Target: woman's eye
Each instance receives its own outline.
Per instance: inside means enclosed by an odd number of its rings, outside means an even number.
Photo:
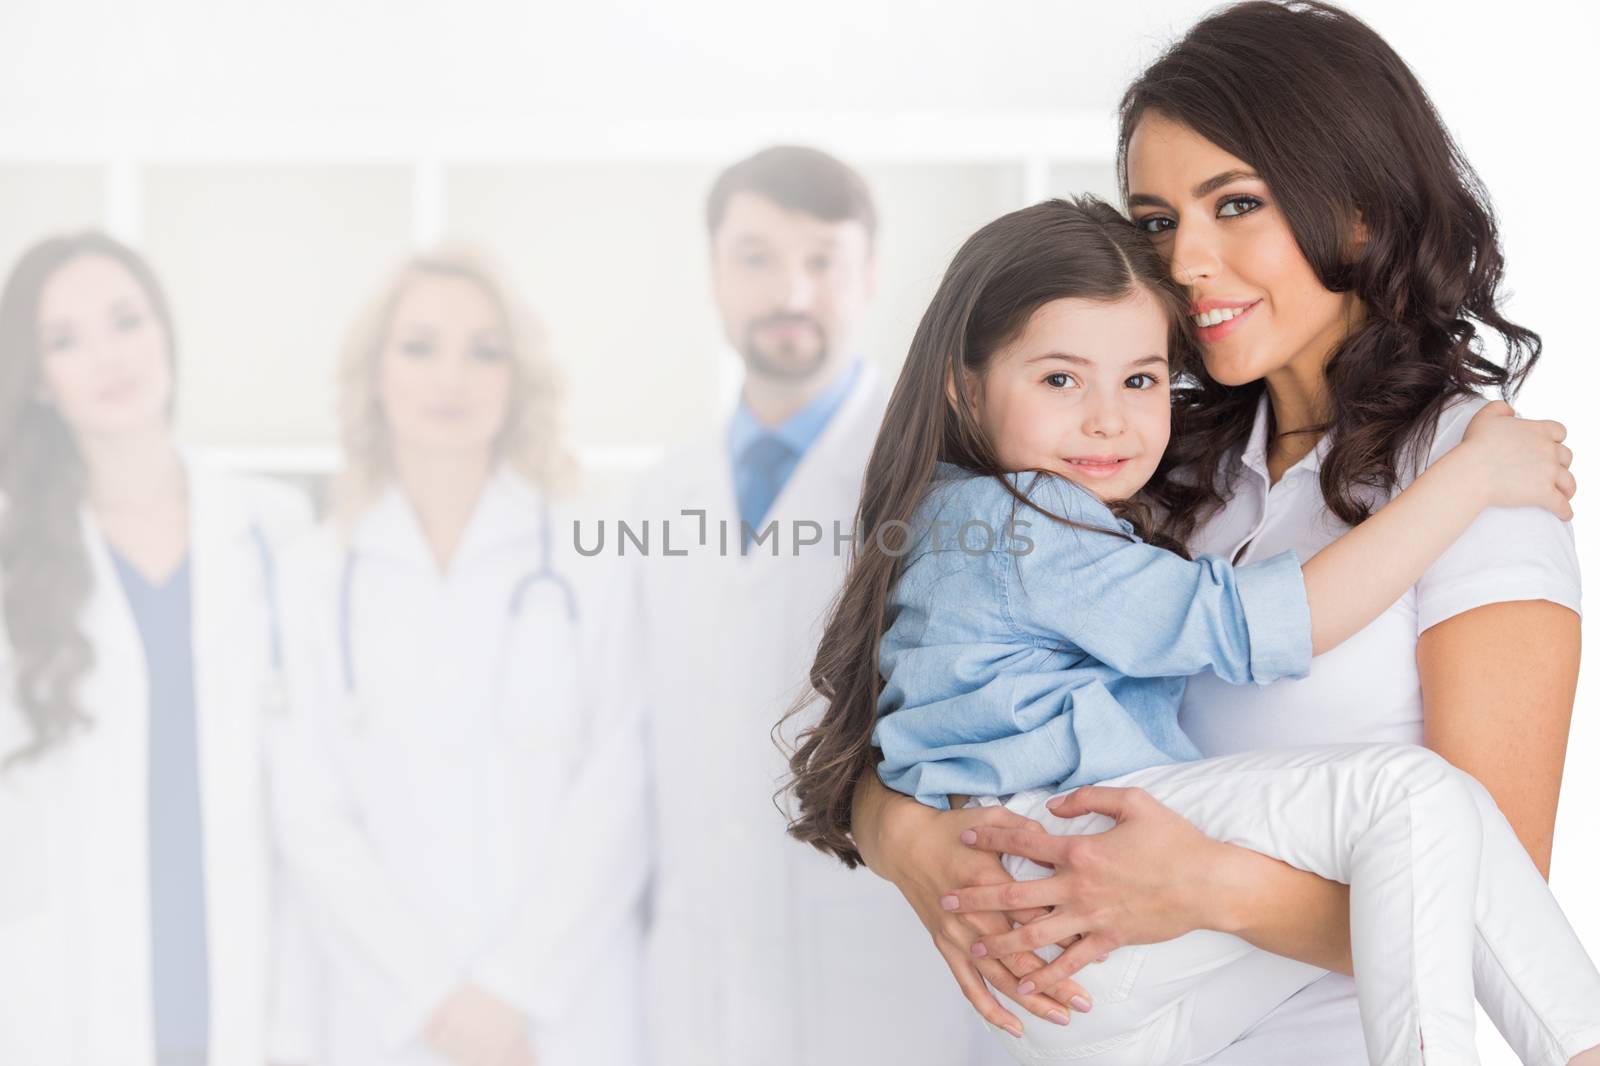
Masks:
[[[472,355],[475,360],[487,363],[496,363],[504,360],[507,354],[504,348],[491,345],[477,345],[472,350]]]
[[[71,334],[65,333],[47,335],[42,342],[41,349],[46,354],[52,354],[65,351],[73,347],[74,339]]]
[[[1075,383],[1070,375],[1063,372],[1057,372],[1046,376],[1043,380],[1047,384],[1056,389],[1063,389]]]
[[[411,340],[400,343],[399,349],[402,354],[410,358],[421,359],[430,357],[434,350],[431,342],[418,340]]]
[[[1159,379],[1151,374],[1145,373],[1141,373],[1132,376],[1124,383],[1136,389],[1143,390],[1153,388],[1159,384]],[[1142,381],[1144,384],[1137,384]]]
[[[126,334],[135,331],[144,324],[144,317],[136,314],[118,316],[114,324],[118,332]]]
[[[1175,220],[1162,216],[1151,215],[1135,220],[1135,227],[1147,235],[1156,235],[1176,227]]]
[[[1240,195],[1227,198],[1220,204],[1217,211],[1218,217],[1238,217],[1250,213],[1261,206],[1262,201],[1252,196]]]

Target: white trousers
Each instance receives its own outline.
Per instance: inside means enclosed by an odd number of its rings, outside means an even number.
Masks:
[[[1143,789],[1212,837],[1270,855],[1304,870],[1350,885],[1352,950],[1361,1019],[1373,1064],[1476,1064],[1473,993],[1524,1063],[1553,1066],[1600,1042],[1600,975],[1506,820],[1477,781],[1425,748],[1406,745],[1337,745],[1247,753],[1137,771],[1101,784]],[[1125,947],[1076,975],[1095,1005],[1062,1028],[1014,1009],[1025,1025],[1022,1038],[994,1029],[1019,1062],[1143,1066],[1197,1062],[1215,1053],[1324,971],[1265,952],[1227,934],[1199,931],[1165,943]],[[1083,835],[1111,829],[1112,820],[1099,814],[1060,820],[1044,807],[1053,792],[1037,790],[1014,795],[1005,805],[1056,834]],[[1007,854],[1006,868],[1018,881],[1048,876],[1051,870]]]

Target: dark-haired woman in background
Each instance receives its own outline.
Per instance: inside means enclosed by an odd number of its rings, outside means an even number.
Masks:
[[[1495,223],[1484,192],[1405,63],[1364,23],[1329,5],[1241,3],[1200,22],[1131,86],[1122,104],[1119,156],[1128,209],[1190,292],[1205,365],[1190,389],[1176,389],[1173,448],[1147,493],[1168,512],[1167,528],[1196,551],[1243,562],[1291,549],[1306,558],[1369,515],[1455,444],[1489,391],[1513,393],[1539,357],[1539,338],[1498,313],[1502,264]],[[1121,944],[1163,941],[1199,928],[1234,932],[1260,948],[1336,971],[1293,997],[1211,1064],[1366,1062],[1352,984],[1347,889],[1205,836],[1149,797],[1106,789],[1094,801],[1118,826],[1064,853],[1061,841],[989,811],[934,812],[887,791],[868,773],[855,794],[853,835],[869,866],[902,888],[973,1004],[995,1025],[1017,1025],[978,976],[1043,1018],[1080,992],[1069,976]],[[1396,605],[1345,645],[1315,660],[1309,677],[1247,690],[1196,677],[1183,702],[1181,725],[1206,755],[1342,740],[1423,742],[1486,785],[1542,872],[1546,872],[1579,662],[1579,581],[1571,530],[1549,514],[1527,509],[1487,511]],[[1544,1049],[1543,1061],[1564,1061],[1519,1000],[1492,996],[1483,1006],[1516,1047]],[[1089,929],[1043,968],[1008,919],[1039,919],[1035,931]],[[1055,876],[1012,888],[996,853],[1011,853],[1057,867]],[[1503,365],[1481,353],[1484,328],[1505,341]],[[1480,949],[1476,967],[1499,965]]]
[[[275,678],[276,621],[269,606],[275,548],[311,519],[305,501],[286,488],[206,469],[179,453],[172,432],[174,353],[172,320],[161,287],[142,257],[106,236],[92,233],[43,241],[22,255],[0,295],[0,586],[7,637],[0,647],[0,1062],[49,1066],[256,1064],[266,1061],[272,883],[259,736]]]

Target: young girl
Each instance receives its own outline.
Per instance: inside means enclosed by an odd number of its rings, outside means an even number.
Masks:
[[[1135,495],[1154,473],[1168,445],[1170,385],[1188,333],[1186,302],[1150,246],[1106,204],[1050,202],[1008,215],[979,231],[958,253],[919,327],[863,485],[857,555],[819,649],[811,680],[830,705],[792,758],[799,811],[790,832],[853,865],[859,858],[848,830],[858,769],[881,754],[881,780],[931,806],[996,800],[1058,834],[1094,833],[1110,824],[1100,815],[1058,818],[1044,804],[1062,789],[1104,782],[1145,790],[1209,834],[1351,885],[1351,926],[1363,1024],[1373,1062],[1473,1061],[1473,951],[1497,960],[1486,972],[1526,1002],[1545,1032],[1509,1035],[1526,1045],[1553,1039],[1564,1062],[1600,1043],[1600,978],[1511,829],[1478,784],[1424,748],[1399,745],[1328,746],[1203,760],[1176,724],[1185,676],[1209,670],[1238,685],[1304,675],[1311,659],[1360,630],[1397,598],[1485,507],[1542,506],[1567,519],[1573,485],[1559,425],[1512,419],[1499,403],[1475,416],[1462,443],[1378,513],[1303,565],[1290,552],[1244,567],[1213,556],[1191,561],[1158,545]],[[1066,1030],[1034,1026],[1010,1044],[1019,1061],[1194,1062],[1214,1052],[1323,971],[1268,954],[1223,933],[1197,932],[1167,943],[1120,949],[1078,975],[1095,1006]],[[1011,857],[1012,876],[1037,879],[1044,869]],[[1026,949],[1061,939],[1021,931]]]

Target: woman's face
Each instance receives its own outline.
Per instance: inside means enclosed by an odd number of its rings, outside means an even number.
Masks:
[[[47,279],[40,292],[37,327],[41,376],[41,399],[53,406],[75,437],[108,439],[166,427],[173,385],[169,334],[138,279],[114,258],[98,253],[85,253],[68,260]]]
[[[1174,277],[1188,288],[1206,369],[1217,382],[1236,387],[1286,369],[1320,380],[1326,359],[1351,327],[1360,311],[1354,295],[1326,290],[1301,251],[1271,191],[1249,165],[1181,124],[1153,111],[1139,121],[1130,140],[1127,158],[1130,214],[1166,258]]]
[[[487,458],[507,421],[513,377],[508,338],[499,310],[482,287],[470,279],[420,273],[407,282],[396,304],[379,361],[379,398],[396,448],[439,458]]]

